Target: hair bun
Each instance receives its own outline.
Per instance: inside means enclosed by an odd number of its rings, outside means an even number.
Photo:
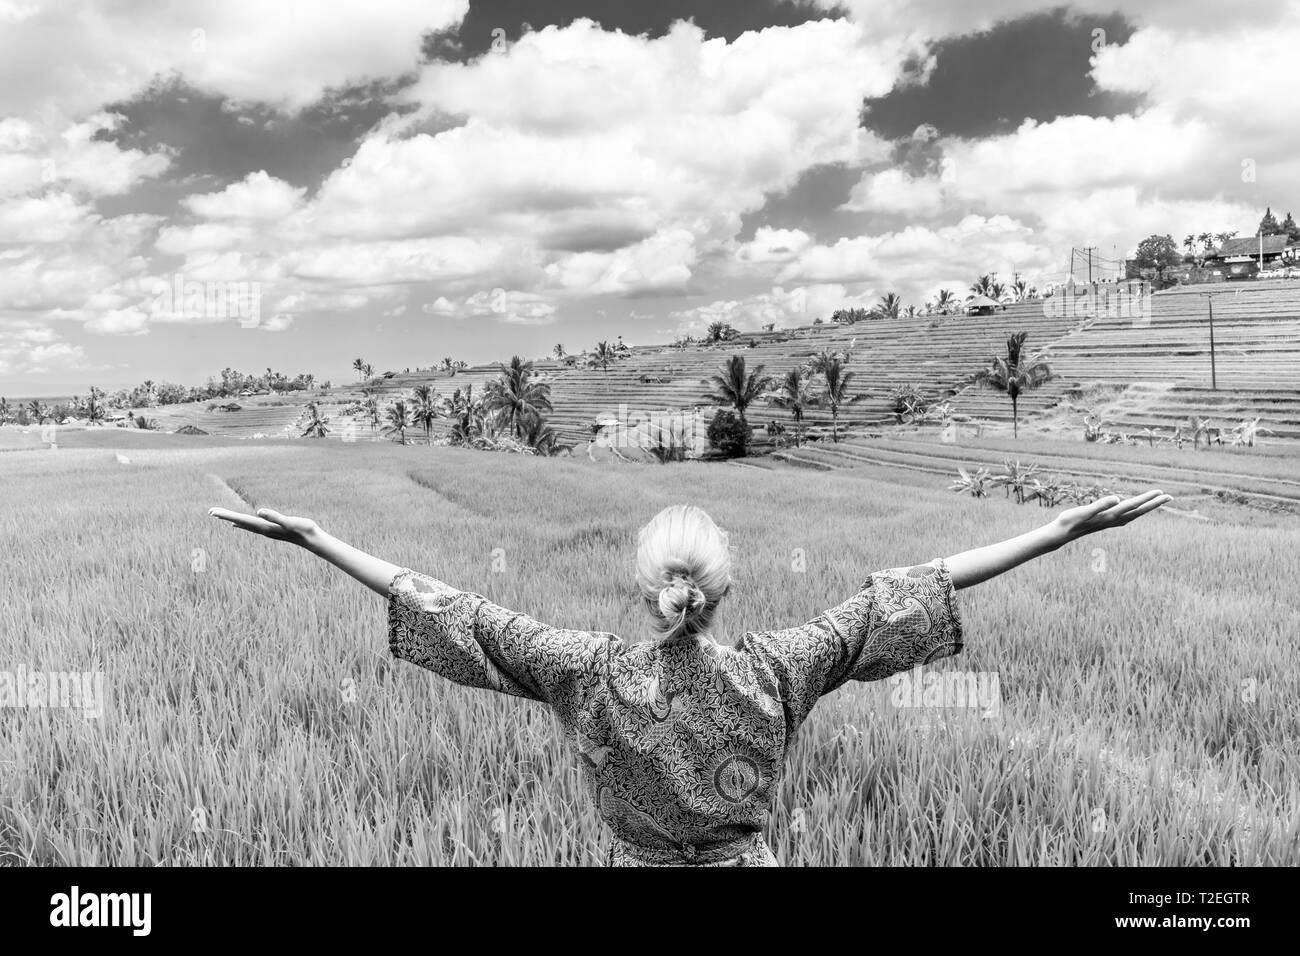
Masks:
[[[659,609],[666,619],[684,619],[690,612],[699,610],[706,604],[706,598],[702,590],[688,576],[676,575],[660,592],[658,601]]]

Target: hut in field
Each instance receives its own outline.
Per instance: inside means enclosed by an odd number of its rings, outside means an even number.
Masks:
[[[966,315],[990,315],[999,310],[1005,310],[1005,306],[990,297],[981,294],[971,295],[965,304],[964,310]]]
[[[174,432],[175,434],[192,435],[206,435],[210,433],[191,424],[187,424],[179,428]]]

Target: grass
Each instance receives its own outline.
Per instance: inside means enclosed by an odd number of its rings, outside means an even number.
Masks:
[[[376,444],[120,440],[128,465],[97,435],[93,446],[0,455],[6,499],[0,518],[6,597],[0,604],[0,669],[103,670],[109,705],[102,721],[59,710],[0,709],[0,864],[599,864],[607,838],[544,706],[460,687],[388,656],[382,601],[309,555],[228,529],[205,516],[207,506],[268,506],[314,517],[344,540],[560,626],[614,631],[632,641],[649,635],[630,582],[636,528],[666,503],[698,502],[732,533],[737,581],[715,624],[719,639],[806,620],[850,594],[870,570],[927,560],[1024,531],[1045,515],[995,499],[974,503],[941,490],[846,475],[702,465],[643,467]],[[853,684],[822,701],[790,750],[767,836],[785,865],[1300,864],[1300,803],[1293,763],[1300,740],[1298,531],[1198,525],[1155,514],[1136,532],[1109,532],[960,594],[968,650],[934,669],[997,673],[1002,712],[990,719],[959,709],[891,707],[889,683]]]

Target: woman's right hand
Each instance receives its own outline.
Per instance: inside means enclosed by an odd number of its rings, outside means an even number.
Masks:
[[[258,509],[256,516],[248,515],[215,506],[209,510],[209,515],[228,522],[235,527],[275,540],[288,542],[310,550],[323,533],[318,524],[311,518],[286,516],[267,508]]]
[[[1140,495],[1121,500],[1116,494],[1064,511],[1054,520],[1053,524],[1065,541],[1075,540],[1089,534],[1109,528],[1123,526],[1171,501],[1172,497],[1159,490],[1152,490]]]

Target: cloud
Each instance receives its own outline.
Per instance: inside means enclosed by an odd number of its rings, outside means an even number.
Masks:
[[[776,287],[767,292],[730,299],[721,299],[693,308],[673,311],[671,315],[678,323],[674,334],[700,336],[713,322],[721,321],[741,331],[756,331],[771,323],[780,328],[812,324],[815,318],[827,319],[839,308],[869,307],[874,301],[871,291],[852,293],[841,283],[823,283],[788,288]]]
[[[105,103],[130,99],[156,78],[179,75],[198,89],[240,100],[261,101],[294,111],[319,99],[327,90],[372,78],[391,78],[418,68],[422,33],[458,25],[468,8],[468,0],[366,0],[287,0],[270,4],[254,0],[202,0],[181,5],[128,0],[87,11],[79,0],[51,0],[38,4],[9,3],[0,9],[0,115],[33,117],[52,113],[75,119]],[[57,64],[51,64],[52,51],[57,51]]]
[[[41,374],[52,371],[73,371],[85,367],[86,357],[82,347],[70,344],[55,334],[52,329],[26,321],[0,318],[0,376]]]
[[[229,219],[259,221],[274,221],[288,216],[298,207],[306,191],[305,187],[296,188],[281,180],[270,176],[263,170],[248,174],[243,180],[231,184],[219,192],[187,196],[183,201],[183,205],[198,216],[209,219]]]
[[[829,245],[812,246],[781,270],[779,277],[781,281],[864,284],[887,291],[901,292],[905,299],[919,300],[941,286],[964,288],[980,273],[997,270],[1008,276],[1013,269],[1027,273],[1049,270],[1054,264],[1032,228],[1007,216],[984,217],[971,214],[955,224],[934,228],[911,225],[895,232],[843,238]]]
[[[736,251],[736,259],[744,263],[773,263],[786,262],[796,256],[813,243],[813,237],[800,229],[784,229],[762,226],[757,229],[753,240],[739,246]]]
[[[56,189],[83,197],[115,196],[127,193],[144,181],[159,176],[169,168],[171,160],[167,150],[161,148],[150,153],[136,149],[122,148],[108,140],[94,138],[119,128],[121,116],[100,112],[83,120],[60,127],[46,127],[15,116],[0,116],[0,198]]]

